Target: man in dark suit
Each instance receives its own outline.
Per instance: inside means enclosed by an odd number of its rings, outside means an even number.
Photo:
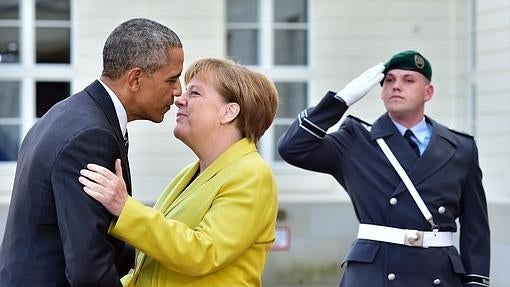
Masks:
[[[125,247],[124,243],[108,235],[108,229],[112,217],[108,211],[86,194],[78,180],[80,169],[85,168],[87,163],[100,163],[113,171],[115,159],[121,159],[123,172],[129,192],[131,187],[125,137],[127,121],[144,119],[160,123],[176,97],[181,94],[180,78],[184,58],[181,41],[172,30],[156,22],[146,19],[132,19],[120,24],[109,36],[103,49],[103,71],[100,80],[95,81],[82,91],[55,105],[33,126],[26,136],[21,147],[3,241],[0,250],[0,287],[21,286],[122,286],[118,277],[127,273],[134,263],[134,249]]]
[[[338,93],[329,92],[315,107],[303,111],[279,141],[279,154],[289,163],[305,169],[331,174],[344,188],[349,195],[360,223],[358,235],[343,263],[345,267],[340,286],[418,286],[489,286],[490,236],[486,202],[476,144],[473,137],[447,128],[424,114],[425,103],[432,98],[434,91],[431,81],[432,71],[430,64],[422,55],[414,51],[404,51],[393,56],[385,65],[380,64],[368,70],[347,85]],[[387,112],[371,125],[351,116],[345,119],[338,130],[327,134],[328,129],[340,120],[349,107],[361,98],[379,81],[382,86],[382,98]],[[456,219],[460,221],[460,253],[453,244],[453,233],[457,231]],[[392,164],[390,152],[397,159]]]

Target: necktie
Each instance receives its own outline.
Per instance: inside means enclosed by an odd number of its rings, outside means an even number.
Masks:
[[[413,141],[411,137],[414,135],[412,131],[408,129],[404,134],[404,136],[413,150],[416,156],[419,157],[420,157],[420,153],[418,145]]]
[[[128,151],[129,145],[128,132],[126,129],[126,132],[124,136],[124,143],[126,148],[126,152]]]

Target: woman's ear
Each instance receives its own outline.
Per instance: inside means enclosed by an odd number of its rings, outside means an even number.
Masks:
[[[240,107],[238,103],[233,102],[227,104],[223,107],[223,111],[220,120],[221,124],[226,124],[231,122],[235,120],[240,111]]]

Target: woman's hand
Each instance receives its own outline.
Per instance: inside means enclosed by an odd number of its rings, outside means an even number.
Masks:
[[[117,159],[115,163],[115,174],[108,169],[96,164],[88,164],[86,169],[79,170],[81,175],[78,180],[84,185],[84,191],[89,195],[101,203],[109,212],[118,217],[120,214],[124,206],[128,196],[125,183],[123,179],[121,163],[120,159]]]

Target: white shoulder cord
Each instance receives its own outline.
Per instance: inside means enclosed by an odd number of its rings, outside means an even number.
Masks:
[[[413,184],[404,170],[386,143],[383,138],[377,138],[377,142],[388,159],[402,180],[421,212],[425,218],[431,225],[433,231],[438,231],[438,226],[434,222],[432,216]]]

